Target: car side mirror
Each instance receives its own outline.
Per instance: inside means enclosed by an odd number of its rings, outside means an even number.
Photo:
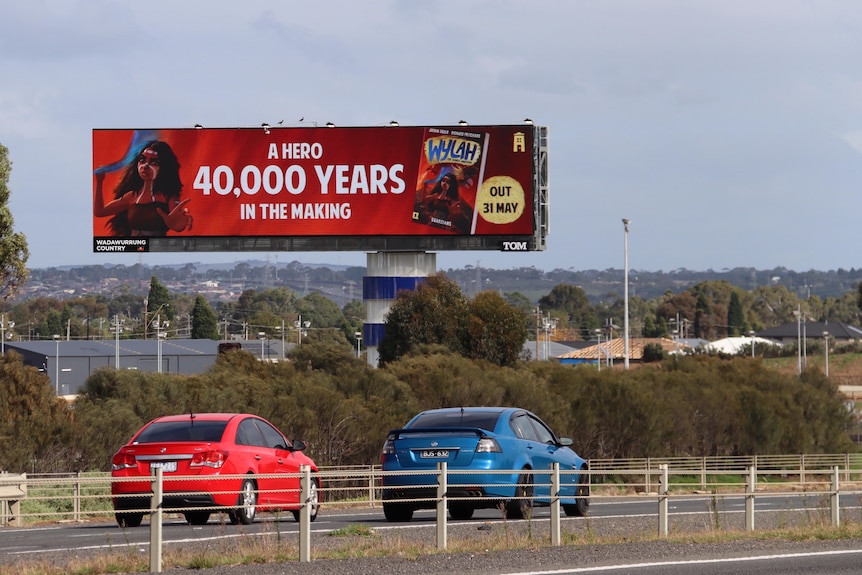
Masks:
[[[307,443],[302,440],[296,439],[295,438],[292,442],[292,451],[301,451],[307,448]]]
[[[573,445],[573,441],[572,438],[566,437],[560,437],[559,440],[559,445],[562,446],[569,446]]]

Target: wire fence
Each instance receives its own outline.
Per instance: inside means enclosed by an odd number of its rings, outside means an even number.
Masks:
[[[322,468],[313,474],[308,467],[293,475],[221,475],[208,478],[218,483],[215,492],[237,501],[237,506],[185,505],[181,501],[196,501],[196,496],[212,497],[214,491],[202,492],[182,486],[201,485],[199,476],[178,476],[155,469],[151,477],[113,478],[108,473],[30,474],[0,473],[0,525],[19,526],[48,521],[98,521],[115,519],[115,503],[126,496],[112,495],[112,487],[124,482],[146,482],[150,488],[144,498],[136,494],[135,505],[121,505],[123,512],[149,517],[151,528],[151,572],[161,571],[161,533],[152,525],[161,523],[165,513],[183,514],[190,523],[208,520],[210,513],[235,513],[241,510],[242,480],[252,478],[255,482],[256,505],[261,513],[275,508],[292,510],[299,525],[300,561],[310,561],[310,524],[318,509],[377,508],[382,504],[396,474],[404,490],[404,476],[416,477],[416,493],[397,501],[436,510],[436,544],[439,549],[447,549],[447,508],[452,517],[454,505],[487,506],[481,491],[452,490],[467,474],[474,478],[476,471],[452,470],[442,463],[432,471],[385,472],[377,465],[330,468]],[[625,497],[654,500],[657,535],[666,537],[669,529],[669,501],[703,496],[744,498],[745,529],[754,530],[754,504],[757,497],[812,495],[833,527],[841,524],[841,499],[858,502],[862,493],[862,454],[810,454],[802,455],[678,458],[648,458],[590,461],[590,470],[530,470],[528,490],[516,492],[509,500],[525,500],[528,509],[535,505],[550,506],[550,542],[559,546],[561,506],[566,507],[565,485],[573,485],[572,474],[587,482],[588,490],[574,497],[588,497],[593,503]],[[268,480],[292,480],[290,489],[266,487]],[[482,472],[487,476],[500,475],[522,477],[524,470]],[[167,496],[174,502],[169,507],[164,504]]]

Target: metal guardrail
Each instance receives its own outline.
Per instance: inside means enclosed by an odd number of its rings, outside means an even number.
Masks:
[[[593,500],[625,497],[656,498],[658,535],[668,535],[668,500],[698,496],[695,486],[707,490],[715,497],[745,496],[745,529],[754,530],[754,501],[756,497],[807,494],[821,495],[828,503],[832,525],[839,526],[839,495],[862,496],[862,454],[766,456],[735,458],[656,458],[617,460],[592,460],[589,472],[553,469],[534,475],[543,479],[533,485],[548,485],[551,493],[558,494],[562,475],[582,473],[589,476]],[[18,526],[26,519],[70,519],[80,521],[86,518],[113,517],[114,513],[111,503],[111,483],[115,481],[108,473],[25,475],[0,474],[0,494],[23,495],[18,501],[32,502],[36,511],[22,513],[19,507],[12,517],[3,516]],[[379,466],[323,468],[313,475],[321,481],[320,506],[377,506],[381,500],[383,479],[392,473],[382,471]],[[413,501],[433,504],[437,511],[436,541],[439,549],[447,548],[447,502],[468,501],[475,498],[447,496],[450,477],[469,472],[450,470],[442,463],[435,471],[397,472],[398,475],[435,475],[437,487],[435,497]],[[137,510],[150,516],[151,538],[151,572],[161,571],[161,519],[165,512],[182,513],[184,509],[163,510],[161,505],[164,483],[182,481],[183,477],[171,476],[167,479],[159,468],[151,478],[152,497],[148,508]],[[300,506],[299,561],[310,561],[310,512],[309,497],[310,471],[306,468],[300,474]],[[560,499],[557,495],[551,499],[551,544],[560,545]],[[199,511],[204,508],[196,507],[186,511]],[[229,480],[238,476],[220,476]],[[226,508],[211,508],[223,512]]]

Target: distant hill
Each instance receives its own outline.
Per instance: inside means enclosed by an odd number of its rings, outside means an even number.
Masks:
[[[96,291],[110,278],[145,293],[153,275],[172,288],[196,292],[196,286],[206,281],[217,281],[236,290],[269,288],[280,286],[289,287],[301,295],[317,290],[342,305],[348,301],[362,298],[362,280],[366,268],[322,263],[279,262],[275,264],[260,259],[222,264],[178,264],[162,266],[134,265],[115,265],[69,266],[31,270],[31,281],[24,287],[22,298],[41,296],[65,298]],[[666,271],[629,270],[629,294],[649,300],[668,292],[678,293],[700,282],[722,279],[748,292],[759,286],[781,284],[801,298],[818,295],[821,299],[840,297],[856,289],[862,278],[862,269],[799,272],[783,268],[759,271],[751,267],[719,270],[695,271],[684,269]],[[532,267],[498,269],[467,266],[442,271],[457,282],[468,296],[473,296],[481,290],[491,289],[504,293],[520,293],[534,302],[560,284],[576,285],[584,289],[593,304],[623,297],[623,269],[580,270],[558,269],[546,271]]]

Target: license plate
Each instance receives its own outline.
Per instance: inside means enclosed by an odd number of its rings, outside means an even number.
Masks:
[[[422,450],[420,453],[420,458],[449,458],[449,450]]]
[[[150,462],[150,469],[153,473],[157,468],[161,468],[165,472],[176,472],[177,468],[177,461],[163,461],[161,462]]]

